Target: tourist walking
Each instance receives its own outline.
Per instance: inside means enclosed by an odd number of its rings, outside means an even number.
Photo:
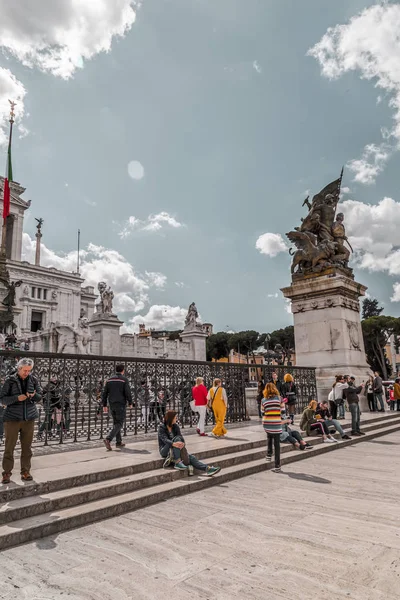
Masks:
[[[324,420],[316,418],[317,401],[312,400],[302,414],[300,424],[300,429],[306,432],[306,436],[310,436],[312,431],[316,431],[322,435],[323,441],[325,443],[338,442],[330,433],[327,425]]]
[[[396,407],[397,411],[400,411],[400,378],[396,378],[393,388],[394,396],[394,401],[395,399],[397,405]]]
[[[294,423],[294,419],[297,397],[297,389],[292,375],[288,373],[284,375],[284,382],[281,388],[281,394],[284,399],[287,399],[287,404],[289,416],[292,426]]]
[[[212,409],[215,418],[216,424],[211,433],[212,436],[216,438],[221,438],[226,436],[228,432],[224,426],[228,403],[226,391],[222,386],[221,380],[217,378],[218,379],[214,379],[213,386],[209,391],[207,396],[208,406]]]
[[[221,468],[217,466],[210,466],[198,460],[194,455],[190,455],[187,450],[185,440],[177,423],[177,411],[168,410],[165,415],[164,422],[159,426],[158,435],[159,452],[164,461],[163,467],[166,468],[173,464],[175,469],[184,471],[188,470],[188,475],[193,475],[193,469],[197,469],[204,472],[208,476],[212,476],[219,472]]]
[[[385,407],[383,397],[383,382],[379,372],[375,372],[374,377],[373,387],[375,402],[375,404],[378,408],[378,404],[379,402],[380,409],[377,408],[378,412],[385,412]]]
[[[375,412],[377,409],[374,393],[374,376],[370,375],[366,384],[364,392],[367,398],[368,404],[368,405],[370,412]]]
[[[112,451],[111,442],[116,437],[116,447],[121,448],[125,446],[123,442],[121,433],[126,417],[126,405],[129,404],[132,408],[132,398],[131,391],[128,379],[124,375],[125,372],[123,363],[116,365],[116,373],[107,380],[102,393],[103,409],[104,413],[108,414],[108,403],[113,421],[113,427],[109,434],[104,441],[107,451]]]
[[[365,433],[360,431],[360,418],[359,399],[358,394],[360,394],[364,386],[364,383],[357,387],[355,387],[355,377],[351,376],[349,382],[347,389],[344,391],[346,399],[348,403],[351,415],[352,421],[352,426],[351,435],[356,436],[365,435]]]
[[[18,361],[16,373],[8,376],[5,380],[0,393],[0,405],[5,407],[3,418],[4,423],[5,443],[2,466],[3,465],[2,484],[10,484],[14,462],[14,451],[19,437],[21,445],[21,481],[32,481],[31,469],[32,447],[35,421],[38,417],[36,404],[41,401],[41,388],[36,378],[31,374],[34,364],[33,360],[29,358],[23,358]]]
[[[267,453],[266,458],[267,462],[271,462],[273,453],[275,457],[275,466],[273,471],[277,473],[281,472],[280,453],[280,437],[282,433],[281,400],[279,393],[275,385],[271,383],[267,383],[264,392],[264,399],[262,404],[263,414],[263,428],[267,435]]]
[[[196,377],[196,385],[192,389],[192,396],[194,404],[194,412],[197,412],[199,416],[199,419],[197,427],[197,433],[201,436],[208,436],[205,432],[205,425],[207,409],[207,399],[208,391],[204,383],[204,379],[201,377]]]

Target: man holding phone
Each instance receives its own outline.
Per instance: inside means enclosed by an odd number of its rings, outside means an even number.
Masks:
[[[22,358],[17,364],[17,372],[10,375],[6,378],[0,393],[0,404],[5,407],[3,418],[4,422],[5,446],[3,457],[3,463],[2,484],[10,484],[12,472],[14,465],[14,451],[19,436],[21,444],[21,481],[32,481],[31,471],[32,445],[35,421],[38,417],[36,403],[41,401],[41,388],[36,378],[31,374],[34,364],[33,360],[29,358]]]

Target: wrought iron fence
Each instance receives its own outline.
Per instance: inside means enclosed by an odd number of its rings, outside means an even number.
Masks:
[[[155,432],[167,409],[177,410],[182,428],[196,426],[198,415],[190,410],[191,390],[197,377],[203,377],[206,386],[211,387],[214,378],[221,378],[228,397],[227,423],[247,420],[245,389],[256,372],[254,366],[246,364],[191,362],[169,360],[130,358],[114,358],[94,356],[61,355],[45,353],[24,353],[34,360],[34,372],[43,390],[43,398],[39,406],[39,419],[37,425],[36,440],[45,444],[84,441],[104,438],[110,427],[109,418],[102,410],[101,394],[104,383],[115,371],[116,364],[124,364],[126,376],[130,383],[134,407],[126,413],[125,434]],[[313,369],[291,368],[284,371],[293,373],[298,387],[298,405],[301,410],[308,400],[316,395],[315,373]],[[15,364],[22,354],[8,351],[0,351],[0,378],[3,383],[6,376],[15,370]],[[257,378],[262,373],[264,380],[268,382],[274,367],[257,365]],[[278,367],[278,374],[282,378],[284,369]],[[212,422],[212,416],[208,415],[207,419]]]

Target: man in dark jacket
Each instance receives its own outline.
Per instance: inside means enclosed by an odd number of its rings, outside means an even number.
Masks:
[[[113,428],[110,433],[104,441],[104,443],[108,451],[112,451],[111,442],[116,437],[116,447],[121,448],[125,446],[122,441],[121,431],[126,417],[126,405],[129,404],[132,408],[132,397],[128,379],[124,376],[124,365],[120,364],[116,366],[116,374],[109,378],[106,383],[102,392],[103,412],[108,414],[108,409],[107,404],[109,404],[111,413],[113,420]]]
[[[0,392],[0,404],[5,407],[3,416],[5,436],[5,446],[3,458],[3,472],[2,483],[6,484],[10,483],[14,461],[14,451],[19,435],[21,444],[21,481],[33,481],[30,473],[32,453],[31,449],[34,432],[34,423],[38,416],[36,405],[41,399],[41,389],[37,380],[31,373],[34,364],[31,358],[22,358],[17,364],[17,372],[7,377]]]
[[[351,435],[356,436],[366,435],[360,431],[360,418],[359,399],[358,394],[360,394],[365,384],[361,384],[359,387],[355,387],[355,379],[352,375],[348,382],[348,387],[344,391],[344,395],[347,400],[352,419],[352,428]]]
[[[379,372],[375,372],[374,376],[375,374],[373,385],[374,398],[375,404],[376,406],[380,405],[380,409],[377,410],[380,412],[385,412],[385,407],[383,397],[383,391],[384,393],[382,379],[380,376]]]

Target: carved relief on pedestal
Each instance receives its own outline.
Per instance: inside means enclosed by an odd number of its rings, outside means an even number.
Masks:
[[[361,351],[359,328],[355,322],[350,321],[346,321],[349,333],[350,345],[350,349],[355,349]]]

